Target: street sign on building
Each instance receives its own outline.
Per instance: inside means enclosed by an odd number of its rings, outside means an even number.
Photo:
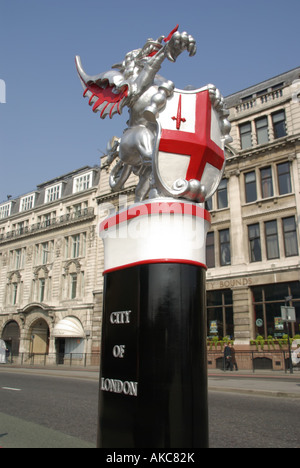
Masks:
[[[282,306],[281,308],[281,312],[282,320],[288,322],[296,322],[296,317],[295,308],[293,307]]]

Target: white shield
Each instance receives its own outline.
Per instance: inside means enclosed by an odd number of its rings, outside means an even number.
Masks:
[[[153,171],[156,183],[160,191],[165,195],[175,197],[181,197],[200,202],[211,197],[219,184],[223,174],[225,165],[225,156],[224,152],[225,140],[223,126],[224,116],[220,108],[214,107],[211,90],[216,90],[210,85],[200,89],[189,91],[175,89],[173,95],[167,102],[165,109],[160,113],[157,121],[159,128],[155,154]]]

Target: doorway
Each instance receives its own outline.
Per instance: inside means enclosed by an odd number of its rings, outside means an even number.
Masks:
[[[63,338],[56,338],[56,358],[57,364],[64,364],[65,348],[65,339]]]
[[[45,355],[49,353],[49,338],[50,334],[49,329],[47,322],[43,319],[37,319],[32,325],[30,329],[30,341],[31,339],[30,348],[30,354],[41,354]]]
[[[18,323],[14,321],[9,321],[6,325],[3,330],[2,335],[2,340],[5,341],[7,349],[8,349],[8,356],[12,358],[15,357],[19,356],[20,336],[20,329]]]

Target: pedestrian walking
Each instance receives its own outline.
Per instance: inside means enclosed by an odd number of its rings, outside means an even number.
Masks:
[[[231,365],[232,369],[230,370],[233,370],[233,366],[237,372],[238,371],[238,367],[236,359],[236,355],[234,346],[230,343],[229,342],[229,346],[231,350]]]
[[[233,370],[232,366],[231,357],[231,349],[229,345],[229,343],[228,342],[225,346],[224,351],[224,369],[225,371],[230,369],[231,371]]]

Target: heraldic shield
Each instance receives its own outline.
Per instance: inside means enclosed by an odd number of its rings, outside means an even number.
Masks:
[[[156,187],[161,195],[179,198],[184,198],[202,203],[213,195],[219,184],[225,168],[225,143],[228,133],[226,126],[228,112],[224,108],[223,103],[217,96],[218,91],[212,84],[202,88],[190,91],[176,89],[157,119],[158,129],[155,153],[153,161],[153,171]]]

